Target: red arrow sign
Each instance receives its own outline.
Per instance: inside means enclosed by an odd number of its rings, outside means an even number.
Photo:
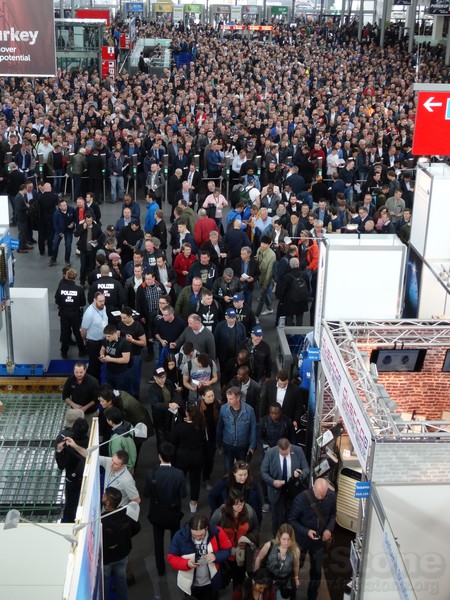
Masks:
[[[426,92],[419,92],[416,121],[414,129],[413,146],[412,151],[414,155],[450,155],[450,92],[437,92],[430,91]]]

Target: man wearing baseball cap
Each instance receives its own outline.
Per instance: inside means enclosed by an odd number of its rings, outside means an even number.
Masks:
[[[253,374],[253,379],[259,383],[264,383],[271,377],[272,367],[271,349],[268,343],[263,340],[263,331],[260,325],[257,325],[252,328],[250,338],[241,343],[240,348],[248,351],[250,356],[250,367]]]
[[[174,384],[167,378],[167,373],[163,367],[158,367],[153,374],[154,382],[150,384],[149,394],[152,410],[152,417],[157,439],[157,446],[159,447],[160,443],[165,440],[179,414],[184,411],[184,403],[180,395],[176,392]]]
[[[246,339],[246,333],[244,325],[236,319],[236,312],[234,308],[230,307],[225,310],[225,320],[220,322],[215,329],[214,333],[217,355],[222,371],[228,360],[235,356],[241,343]]]
[[[250,306],[244,302],[244,292],[239,292],[234,294],[232,298],[232,303],[233,307],[236,312],[236,316],[237,320],[241,322],[244,326],[246,331],[246,336],[249,337],[252,329],[256,324],[256,318],[254,313]]]

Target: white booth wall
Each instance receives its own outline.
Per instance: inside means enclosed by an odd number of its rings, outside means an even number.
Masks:
[[[377,490],[384,512],[397,542],[403,562],[418,600],[450,597],[450,546],[448,542],[450,535],[450,521],[447,517],[450,500],[450,484],[437,485],[377,485]],[[364,572],[361,577],[362,587],[361,600],[396,600],[400,597],[395,587],[390,567],[385,556],[383,526],[373,511],[370,521],[368,551]]]
[[[415,268],[420,270],[416,275],[419,294],[417,317],[421,319],[429,319],[436,315],[443,315],[448,314],[450,307],[449,297],[450,289],[450,238],[443,225],[443,216],[447,214],[448,206],[448,192],[450,181],[450,167],[444,163],[432,163],[418,166],[416,178],[416,183],[410,243],[412,248],[419,256],[421,260],[416,259]]]
[[[50,329],[48,295],[48,290],[44,288],[11,288],[10,293],[12,305],[11,307],[14,353],[15,364],[43,364],[46,370],[50,360],[50,338],[49,333]],[[5,321],[3,318],[3,325],[0,329],[0,364],[5,364],[7,356],[7,341]]]
[[[0,598],[7,600],[61,600],[67,571],[68,555],[71,549],[71,544],[64,538],[30,524],[19,524],[16,529],[4,530],[0,525]],[[50,529],[65,534],[72,534],[73,524],[45,524]]]
[[[321,334],[320,330],[322,319],[329,321],[368,319],[375,320],[399,319],[401,312],[407,249],[397,236],[385,234],[369,235],[343,234],[328,236],[325,242],[320,244],[320,253],[316,296],[315,339],[320,345]]]

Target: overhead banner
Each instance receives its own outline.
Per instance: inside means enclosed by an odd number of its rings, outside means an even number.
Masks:
[[[321,349],[321,365],[333,396],[336,405],[339,411],[364,473],[367,473],[368,460],[372,441],[371,431],[365,415],[362,410],[349,374],[346,370],[337,349],[331,336],[325,328],[322,328]]]
[[[450,12],[450,4],[449,0],[430,0],[429,8],[428,13],[435,15],[448,15]]]
[[[53,0],[33,0],[31,11],[30,0],[0,0],[0,72],[2,76],[56,76],[55,32]]]

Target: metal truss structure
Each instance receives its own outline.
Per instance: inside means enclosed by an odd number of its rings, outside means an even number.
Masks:
[[[374,436],[380,442],[405,440],[446,439],[450,440],[450,421],[403,421],[399,414],[390,411],[386,403],[386,397],[381,393],[374,380],[363,354],[365,350],[373,348],[389,348],[396,349],[446,347],[450,348],[450,321],[395,320],[391,321],[366,321],[348,322],[324,322],[324,326],[330,334],[337,348],[345,366],[351,376],[355,391],[359,397],[371,424]],[[328,427],[335,422],[335,409],[327,399],[327,383],[324,388],[324,396],[322,416],[322,427]]]

